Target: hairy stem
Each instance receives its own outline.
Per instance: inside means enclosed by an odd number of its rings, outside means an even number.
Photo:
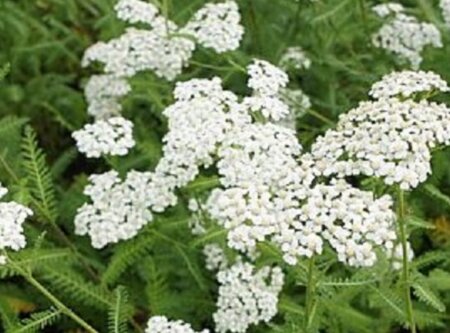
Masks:
[[[404,194],[403,190],[399,189],[398,192],[398,214],[399,230],[401,242],[402,250],[402,275],[405,301],[406,305],[406,311],[410,329],[411,333],[416,333],[416,329],[413,310],[410,287],[410,275],[408,255],[407,239],[405,221],[405,207]]]
[[[308,264],[307,279],[306,301],[305,308],[305,332],[309,332],[312,321],[313,321],[315,304],[315,292],[314,269],[314,254],[309,260]]]

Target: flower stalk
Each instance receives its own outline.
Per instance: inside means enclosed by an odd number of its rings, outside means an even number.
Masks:
[[[410,273],[408,255],[407,236],[406,232],[405,217],[406,216],[405,209],[404,191],[398,188],[398,216],[399,230],[402,249],[402,285],[404,289],[404,293],[406,308],[406,312],[410,330],[412,333],[416,333],[416,328],[412,303],[410,285]]]
[[[305,332],[309,332],[313,321],[316,303],[315,298],[315,280],[314,273],[315,265],[314,260],[315,262],[315,257],[313,254],[309,259],[308,265],[307,278],[306,300],[305,309]]]

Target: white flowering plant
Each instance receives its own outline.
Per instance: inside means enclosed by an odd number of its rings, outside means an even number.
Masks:
[[[216,0],[42,0],[35,2],[4,0],[0,5],[0,97],[0,171],[0,331],[7,333],[48,332],[111,333],[275,333],[446,332],[450,324],[450,171],[450,68],[447,64],[450,1],[387,2],[355,0],[302,1]]]

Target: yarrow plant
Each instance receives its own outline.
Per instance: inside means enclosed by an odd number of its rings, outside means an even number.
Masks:
[[[0,199],[0,242],[0,331],[7,333],[31,332],[142,333],[281,333],[442,332],[449,326],[450,286],[449,236],[450,182],[448,174],[450,136],[449,73],[444,64],[447,26],[447,1],[410,3],[363,1],[250,1],[100,0],[94,2],[40,3],[35,7],[7,0],[0,12],[2,42],[9,52],[0,51],[0,62],[12,61],[0,67],[0,111],[0,138],[4,142],[0,156]],[[400,57],[395,64],[375,49],[374,45]]]

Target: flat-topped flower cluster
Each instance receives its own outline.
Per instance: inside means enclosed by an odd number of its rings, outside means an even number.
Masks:
[[[0,265],[6,264],[7,260],[5,256],[1,252],[8,250],[18,251],[26,246],[26,239],[24,233],[24,221],[33,214],[32,209],[13,201],[9,202],[0,202]],[[3,198],[7,194],[8,190],[0,185],[0,198]]]
[[[385,3],[377,5],[372,8],[375,14],[382,18],[386,21],[379,30],[379,31],[372,36],[372,42],[375,47],[381,48],[393,53],[408,61],[413,69],[418,69],[423,59],[421,55],[422,51],[428,46],[439,48],[443,46],[440,32],[436,26],[431,23],[421,22],[415,17],[405,13],[405,9],[400,3]]]
[[[319,183],[316,176],[324,174],[323,165],[330,167],[333,163],[317,162],[317,154],[303,154],[294,131],[274,123],[289,115],[289,107],[280,99],[280,91],[286,87],[289,79],[284,72],[265,61],[256,60],[248,66],[249,80],[248,84],[252,91],[252,95],[241,100],[233,93],[222,88],[220,79],[195,79],[177,84],[174,94],[175,102],[163,112],[168,118],[169,131],[164,139],[163,156],[152,173],[133,172],[133,176],[140,178],[141,192],[150,194],[138,196],[127,195],[123,203],[116,194],[116,185],[122,191],[122,187],[129,188],[128,179],[122,182],[113,174],[113,186],[100,187],[97,192],[88,187],[85,192],[93,201],[81,207],[76,219],[77,233],[90,235],[98,248],[113,242],[134,237],[140,228],[151,220],[150,211],[160,212],[176,202],[175,190],[186,185],[199,174],[200,168],[216,164],[222,186],[214,190],[204,204],[204,211],[228,231],[228,246],[251,256],[255,254],[258,242],[271,241],[280,248],[287,263],[295,264],[299,257],[320,254],[326,242],[337,251],[339,260],[353,266],[371,266],[376,260],[376,248],[383,248],[387,254],[391,252],[396,241],[392,201],[389,197],[376,198],[370,193],[354,188],[343,180]],[[127,214],[115,213],[116,207],[127,207],[121,210]],[[104,197],[112,205],[102,203]],[[110,196],[119,200],[113,203]],[[264,122],[257,121],[262,115]]]
[[[359,175],[374,176],[382,178],[387,185],[398,184],[402,189],[407,190],[413,189],[426,180],[431,172],[431,150],[438,145],[448,145],[450,141],[450,110],[446,105],[419,99],[422,93],[432,94],[437,91],[447,92],[449,87],[437,74],[420,72],[414,73],[407,71],[388,75],[373,86],[370,94],[378,100],[363,102],[356,108],[341,116],[335,130],[330,130],[313,144],[312,155],[321,173],[326,176],[334,175],[340,177]],[[414,101],[412,97],[416,97],[420,101]]]
[[[86,49],[82,65],[87,66],[95,61],[103,64],[105,74],[92,76],[85,87],[85,93],[88,104],[88,114],[94,117],[96,122],[74,133],[73,137],[77,143],[78,149],[88,157],[99,157],[103,155],[125,155],[134,145],[132,138],[133,125],[124,119],[119,120],[121,108],[120,100],[132,90],[127,79],[142,71],[153,71],[157,76],[173,81],[187,64],[198,44],[221,53],[238,49],[244,30],[240,23],[240,16],[237,4],[232,1],[214,4],[210,3],[198,10],[184,27],[180,27],[161,14],[155,5],[138,0],[121,0],[114,6],[118,18],[133,25],[140,24],[148,28],[130,27],[119,37],[106,42],[99,42]],[[128,139],[124,140],[120,135],[112,135],[106,140],[99,132],[118,133],[117,122],[126,132]],[[112,122],[106,119],[111,117],[117,118]]]

